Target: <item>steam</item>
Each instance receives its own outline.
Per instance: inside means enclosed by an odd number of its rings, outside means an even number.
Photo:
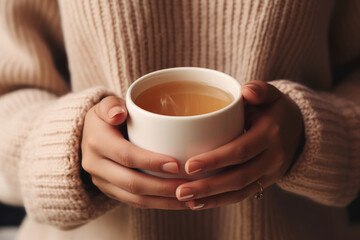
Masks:
[[[183,109],[174,101],[173,97],[168,94],[164,93],[160,98],[161,111],[164,113],[170,113],[170,112],[177,116],[186,115],[189,113],[189,108],[187,103],[185,103]]]

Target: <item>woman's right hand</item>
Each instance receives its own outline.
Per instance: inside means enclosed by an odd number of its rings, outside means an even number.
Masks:
[[[142,149],[134,145],[125,139],[119,128],[125,121],[127,117],[127,112],[124,100],[114,96],[110,96],[103,99],[89,110],[86,114],[81,143],[82,159],[82,168],[91,175],[92,182],[105,194],[111,198],[134,206],[138,208],[169,209],[187,209],[184,203],[179,201],[176,197],[175,193],[178,186],[186,182],[186,180],[174,179],[165,179],[153,176],[137,171],[137,169],[141,169],[158,172],[174,173],[178,173],[179,169],[178,163],[174,158]]]

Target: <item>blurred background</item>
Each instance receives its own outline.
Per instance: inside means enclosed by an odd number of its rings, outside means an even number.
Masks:
[[[5,205],[0,203],[0,240],[14,240],[17,231],[19,226],[25,215],[25,210],[22,208]],[[360,224],[360,192],[358,196],[348,207],[349,219],[353,224]]]
[[[13,240],[15,237],[18,227],[20,224],[25,215],[25,212],[23,208],[13,207],[6,205],[0,203],[0,240]]]
[[[356,199],[348,206],[349,217],[349,220],[354,224],[360,224],[360,191]]]

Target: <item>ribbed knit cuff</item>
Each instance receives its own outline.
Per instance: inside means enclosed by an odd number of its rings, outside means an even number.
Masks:
[[[325,94],[317,93],[302,85],[284,80],[269,82],[292,99],[299,107],[303,117],[305,132],[305,144],[302,152],[286,175],[281,179],[277,183],[282,189],[300,195],[307,197],[317,202],[328,205],[337,206],[343,206],[347,204],[356,197],[357,192],[359,188],[359,165],[356,161],[356,156],[352,155],[360,150],[352,141],[359,141],[359,133],[354,134],[349,131],[359,132],[360,126],[355,127],[359,122],[359,118],[354,114],[348,114],[350,109],[353,109],[350,105],[340,99],[333,97],[329,94]]]
[[[69,94],[56,100],[48,107],[41,112],[37,119],[25,145],[20,166],[21,186],[25,207],[29,216],[40,222],[58,226],[62,228],[71,228],[85,223],[91,219],[96,217],[113,208],[116,204],[94,188],[85,185],[82,180],[79,154],[80,142],[84,120],[87,111],[103,97],[109,94],[107,91],[101,88],[92,88],[81,92]]]

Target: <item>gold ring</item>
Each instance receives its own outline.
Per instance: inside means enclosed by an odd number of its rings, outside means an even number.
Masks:
[[[260,180],[258,180],[257,183],[260,189],[259,192],[257,192],[254,196],[254,198],[259,200],[263,199],[264,195],[263,194],[263,186]]]

